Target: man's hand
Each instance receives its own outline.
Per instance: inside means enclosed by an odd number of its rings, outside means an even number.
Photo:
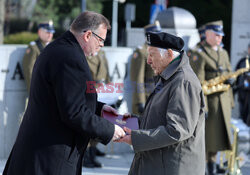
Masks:
[[[115,124],[115,129],[114,134],[112,140],[115,141],[116,141],[125,136],[125,132],[124,131],[120,126],[116,125]]]
[[[229,84],[231,87],[234,86],[234,85],[236,81],[236,79],[234,78],[230,78],[228,79],[223,83],[225,84]]]
[[[124,142],[130,145],[132,145],[131,134],[131,129],[125,127],[123,128],[124,130],[128,135],[125,136],[120,139],[115,141],[116,142]]]
[[[118,114],[117,110],[112,107],[108,105],[104,105],[102,109],[104,111],[110,112],[116,114],[114,115],[118,115]]]
[[[132,117],[130,113],[126,113],[122,115],[124,116],[122,117],[127,118],[131,118]]]

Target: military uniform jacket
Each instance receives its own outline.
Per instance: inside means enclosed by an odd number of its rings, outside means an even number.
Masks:
[[[133,130],[131,134],[133,148],[135,152],[135,156],[130,170],[129,175],[184,175],[188,174],[197,175],[205,175],[205,141],[204,132],[205,128],[204,105],[204,98],[199,80],[198,79],[190,67],[188,57],[184,54],[182,58],[173,62],[160,74],[154,91],[150,96],[147,101],[144,113],[140,119],[140,130]]]
[[[105,83],[109,83],[111,81],[109,76],[109,72],[107,59],[103,50],[100,50],[96,56],[88,56],[87,59],[88,64],[90,68],[91,74],[93,78],[96,82]]]
[[[30,90],[30,85],[32,73],[33,67],[37,58],[40,54],[40,49],[44,49],[45,45],[46,44],[39,39],[38,40],[30,42],[23,58],[23,62],[22,63],[23,69],[25,80],[27,87],[29,93]],[[37,44],[37,42],[40,45],[39,47]]]
[[[139,114],[138,108],[137,108],[140,103],[144,105],[145,105],[147,99],[152,91],[154,86],[154,82],[153,79],[154,73],[150,65],[147,64],[147,47],[145,43],[142,48],[138,48],[134,51],[132,61],[131,59],[130,75],[130,79],[132,82],[134,86],[133,90],[132,105],[132,112],[135,114]]]
[[[207,100],[208,117],[206,121],[206,148],[209,153],[209,151],[213,152],[230,149],[231,147],[230,140],[230,136],[231,132],[230,129],[231,109],[234,104],[233,100],[232,89],[226,92],[220,92],[216,93],[206,96]],[[219,47],[217,52],[206,42],[203,47],[201,47],[195,52],[190,60],[191,66],[201,82],[205,80],[209,80],[218,76],[231,72],[231,66],[229,61],[229,57],[227,53],[223,48]]]
[[[72,33],[68,31],[46,47],[37,59],[34,67],[31,84],[29,103],[19,130],[18,135],[10,156],[7,162],[3,175],[81,175],[83,153],[84,153],[90,138],[98,140],[106,145],[112,138],[114,131],[114,125],[110,123],[106,120],[96,115],[100,115],[103,104],[97,102],[97,93],[88,93],[87,82],[93,80],[87,62],[82,49]]]
[[[191,57],[192,59],[193,53],[197,52],[197,50],[201,48],[201,47],[204,42],[201,41],[199,42],[195,45],[195,47],[191,48],[187,51],[187,55],[190,59]]]

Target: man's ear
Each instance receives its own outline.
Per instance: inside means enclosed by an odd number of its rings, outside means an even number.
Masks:
[[[89,29],[88,31],[84,32],[84,35],[83,33],[82,37],[85,42],[88,42],[90,40],[92,33]]]
[[[37,32],[38,35],[40,35],[42,29],[40,27]]]
[[[172,49],[167,49],[168,54],[168,58],[173,59],[173,53]]]
[[[210,30],[206,30],[205,32],[205,36],[208,37],[209,37],[211,31]]]

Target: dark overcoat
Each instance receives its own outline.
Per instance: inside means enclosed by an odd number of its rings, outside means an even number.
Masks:
[[[68,31],[59,38],[47,46],[38,58],[34,66],[32,77],[29,101],[18,135],[4,170],[3,175],[80,175],[82,167],[82,158],[87,145],[90,138],[100,140],[103,144],[107,144],[112,138],[114,131],[114,125],[95,114],[100,113],[103,104],[97,102],[97,94],[93,93],[93,89],[89,89],[88,85],[88,81],[93,81],[91,75],[84,53],[73,34]]]
[[[130,170],[129,175],[192,175],[205,175],[205,126],[204,107],[205,105],[204,98],[200,83],[195,74],[190,67],[188,58],[185,54],[182,58],[173,62],[160,74],[154,91],[148,98],[144,112],[140,120],[140,130],[133,130],[131,134],[133,148],[136,153]]]

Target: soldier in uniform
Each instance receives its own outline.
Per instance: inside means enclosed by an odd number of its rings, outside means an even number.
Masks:
[[[237,88],[236,88],[235,92],[238,93],[238,100],[239,104],[240,116],[245,123],[249,126],[250,126],[250,72],[247,72],[242,75],[241,75],[237,78],[236,85]],[[248,47],[247,57],[241,58],[237,64],[236,66],[236,70],[240,69],[241,68],[245,68],[246,66],[246,59],[248,59],[250,63],[250,61],[249,56],[250,58],[250,44],[249,42]]]
[[[44,22],[39,24],[38,27],[38,39],[35,41],[30,42],[23,58],[23,70],[26,83],[28,91],[29,93],[30,87],[31,77],[34,64],[35,64],[36,59],[41,52],[48,43],[51,42],[51,41],[53,37],[53,33],[55,32],[52,21],[48,21],[50,22]]]
[[[217,92],[213,94],[206,96],[207,108],[207,116],[205,130],[206,128],[205,136],[206,142],[207,164],[208,171],[209,175],[213,175],[224,171],[216,165],[216,155],[218,151],[222,151],[231,149],[230,138],[230,129],[231,109],[234,104],[233,100],[232,89],[231,90],[223,92]],[[206,38],[204,44],[199,47],[190,60],[193,69],[201,82],[205,80],[209,80],[218,76],[231,72],[231,66],[229,61],[229,57],[227,51],[223,49],[220,45],[224,34],[222,21],[214,21],[206,24],[206,32],[205,30]],[[232,85],[234,83],[234,79],[230,79],[224,83]]]
[[[205,37],[206,39],[205,35],[205,31],[206,27],[207,26],[203,25],[199,27],[198,30],[199,35],[200,39],[200,42],[197,43],[194,48],[189,49],[187,52],[187,56],[190,58],[191,58],[193,53],[197,51],[197,48],[198,50],[201,46],[202,45],[205,43]]]
[[[93,80],[97,82],[95,83],[104,83],[106,84],[111,82],[109,74],[109,71],[107,59],[104,51],[102,50],[100,50],[96,55],[92,56],[88,56],[86,57],[91,73]],[[106,154],[102,152],[95,146],[99,143],[98,142],[94,140],[90,140],[88,147],[85,153],[84,158],[83,165],[84,167],[93,168],[97,167],[98,168],[102,167],[102,164],[96,159],[96,155],[99,156],[103,156]]]
[[[88,64],[90,68],[91,73],[94,80],[98,83],[106,83],[104,84],[110,83],[111,80],[110,79],[108,65],[107,59],[104,51],[102,50],[100,50],[97,55],[93,56],[88,56],[87,59]]]
[[[142,114],[146,101],[150,94],[154,86],[154,82],[153,79],[154,73],[150,65],[147,64],[147,46],[145,43],[143,46],[136,48],[136,49],[133,54],[133,58],[131,60],[130,74],[130,78],[134,86],[133,90],[132,105],[132,113],[137,114]],[[156,32],[160,32],[161,30],[160,24],[157,20],[154,24],[150,24],[144,27],[144,34],[151,31]]]

